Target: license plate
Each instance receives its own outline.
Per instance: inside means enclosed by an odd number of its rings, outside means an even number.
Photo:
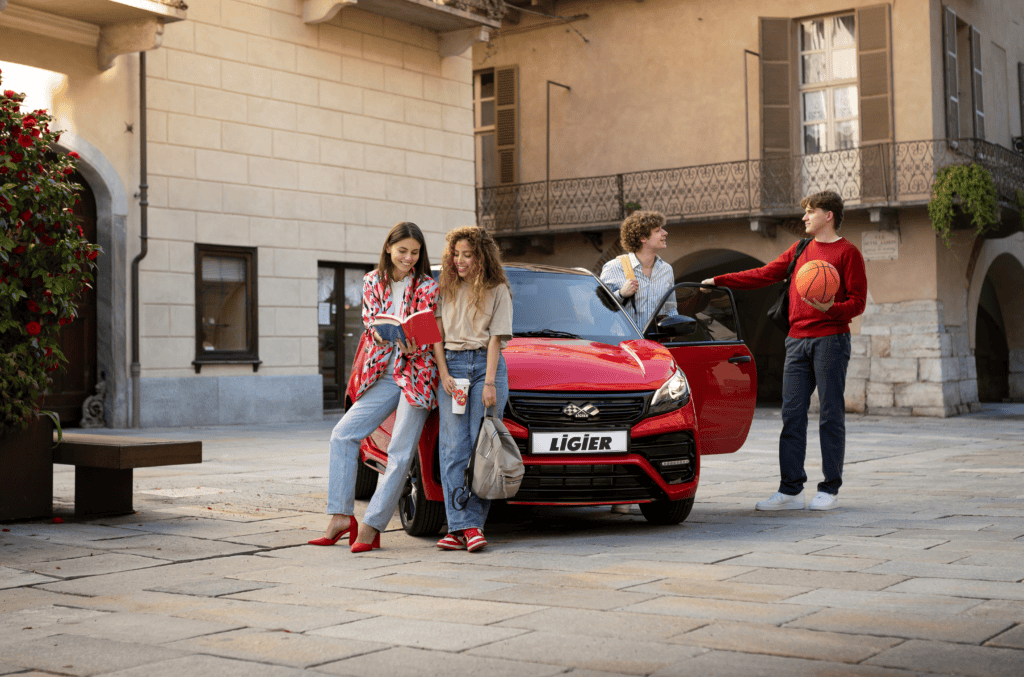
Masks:
[[[548,454],[558,453],[562,454],[609,453],[623,453],[628,451],[628,430],[601,430],[589,431],[584,430],[569,432],[531,432],[531,449],[533,454]]]

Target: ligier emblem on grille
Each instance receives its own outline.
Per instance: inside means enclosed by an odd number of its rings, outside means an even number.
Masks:
[[[599,411],[593,404],[587,404],[581,407],[569,402],[562,410],[562,413],[569,417],[577,419],[587,419],[593,416],[599,415]]]

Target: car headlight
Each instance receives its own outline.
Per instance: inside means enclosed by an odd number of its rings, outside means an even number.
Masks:
[[[690,400],[690,390],[684,373],[678,367],[675,372],[655,393],[651,401],[649,413],[658,414],[674,410],[685,406]]]

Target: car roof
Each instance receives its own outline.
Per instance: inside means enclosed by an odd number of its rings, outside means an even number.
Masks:
[[[542,264],[518,262],[507,262],[502,265],[506,270],[511,269],[525,270],[535,272],[556,273],[574,275],[594,276],[591,272],[583,268],[572,268]],[[440,271],[440,264],[436,264],[431,267],[433,271]]]

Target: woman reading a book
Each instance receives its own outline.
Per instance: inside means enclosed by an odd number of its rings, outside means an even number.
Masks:
[[[380,535],[394,513],[413,459],[423,425],[436,400],[438,374],[432,344],[419,345],[413,336],[391,342],[385,341],[373,327],[376,317],[386,314],[403,319],[421,311],[437,312],[438,286],[432,277],[424,238],[419,226],[403,221],[392,228],[384,243],[378,267],[364,276],[362,302],[363,322],[366,328],[352,368],[359,376],[354,402],[333,430],[330,442],[330,463],[327,512],[332,516],[323,537],[308,542],[314,545],[334,545],[343,534],[348,534],[352,552],[363,552],[380,547]],[[393,413],[397,412],[388,451],[387,467],[365,512],[363,525],[359,525],[354,515],[354,495],[360,443]]]
[[[493,407],[496,416],[501,416],[508,397],[508,374],[502,351],[512,332],[512,301],[508,281],[502,267],[499,250],[494,240],[484,229],[473,226],[454,229],[447,235],[440,279],[441,297],[438,303],[442,329],[442,342],[433,344],[443,389],[439,393],[440,431],[439,449],[441,478],[449,533],[436,544],[440,549],[476,551],[486,545],[482,530],[491,503],[476,496],[465,485],[465,473],[485,409]],[[456,378],[469,380],[465,413],[453,414],[452,397]]]

